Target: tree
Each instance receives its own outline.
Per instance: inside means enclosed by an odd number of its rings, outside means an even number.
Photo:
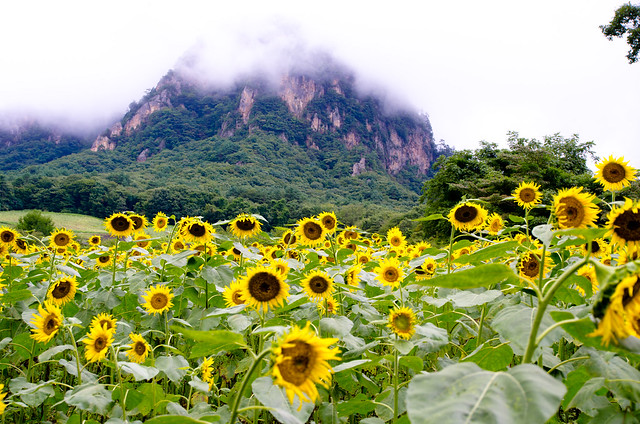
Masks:
[[[627,33],[627,43],[630,47],[627,57],[630,64],[637,62],[640,51],[640,5],[633,5],[630,3],[623,5],[616,10],[613,18],[609,24],[600,26],[604,35],[611,41],[614,37],[621,38]]]
[[[44,216],[40,210],[33,210],[19,218],[16,228],[22,231],[29,232],[38,232],[44,236],[48,236],[54,231],[55,227],[54,223],[50,217]]]

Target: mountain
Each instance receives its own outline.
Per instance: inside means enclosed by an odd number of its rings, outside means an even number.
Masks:
[[[11,172],[4,183],[5,202],[0,193],[0,208],[35,208],[55,211],[82,212],[102,217],[119,210],[135,210],[150,216],[161,210],[177,216],[202,215],[209,220],[227,219],[240,212],[261,213],[273,226],[290,224],[297,219],[329,209],[340,211],[345,222],[377,230],[416,206],[419,191],[440,151],[433,141],[433,134],[428,118],[406,108],[390,108],[380,95],[360,90],[354,74],[330,61],[304,70],[292,68],[275,77],[258,74],[247,75],[226,86],[212,84],[207,76],[191,74],[183,68],[171,71],[139,101],[131,103],[128,113],[93,140],[91,147],[50,161]]]

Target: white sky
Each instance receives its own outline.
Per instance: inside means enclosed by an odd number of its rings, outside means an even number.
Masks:
[[[277,0],[191,1],[50,1],[21,0],[0,3],[0,111],[30,110],[69,123],[107,126],[124,114],[130,102],[141,98],[188,51],[197,45],[206,50],[212,76],[223,79],[246,67],[264,63],[266,68],[277,66],[272,49],[301,43],[326,49],[355,70],[365,84],[384,87],[391,97],[405,101],[429,115],[435,136],[458,149],[478,147],[480,139],[506,146],[506,131],[513,130],[528,138],[539,138],[559,132],[567,137],[577,132],[582,141],[595,141],[598,156],[623,156],[635,167],[640,169],[640,122],[637,103],[640,98],[640,64],[629,65],[626,58],[627,46],[624,40],[607,41],[597,26],[608,23],[622,0],[506,0],[372,1],[326,0],[319,2]]]

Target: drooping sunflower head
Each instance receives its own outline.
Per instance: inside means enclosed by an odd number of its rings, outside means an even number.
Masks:
[[[424,260],[423,264],[415,268],[414,271],[417,280],[424,280],[430,278],[435,274],[437,267],[437,263],[433,257],[429,257]]]
[[[66,304],[74,298],[77,288],[77,282],[74,276],[63,275],[62,277],[57,279],[50,287],[47,294],[47,299],[52,303],[58,306]]]
[[[381,261],[378,267],[373,270],[377,275],[375,279],[382,283],[384,285],[394,287],[394,288],[399,286],[404,275],[404,272],[400,265],[399,259],[395,258],[388,258]]]
[[[240,280],[242,290],[241,297],[249,307],[267,312],[269,307],[274,308],[278,306],[282,306],[289,294],[289,286],[286,284],[282,275],[272,267],[258,266],[247,270],[247,275]]]
[[[389,316],[387,326],[392,329],[392,331],[400,337],[408,340],[415,333],[415,329],[417,318],[414,312],[410,308],[404,307],[393,309]]]
[[[337,220],[336,216],[334,212],[323,212],[318,215],[318,220],[326,233],[328,234],[332,234],[336,231],[337,227]]]
[[[346,283],[351,286],[356,287],[358,287],[361,280],[360,275],[360,274],[362,270],[362,265],[358,263],[355,264],[357,265],[352,266],[347,272],[345,278]]]
[[[128,216],[122,213],[115,213],[106,219],[104,224],[107,231],[111,236],[116,237],[126,237],[132,235],[135,231],[135,225],[133,220]]]
[[[295,245],[297,241],[297,239],[296,235],[294,231],[288,230],[282,235],[281,240],[281,244],[282,244],[286,247]]]
[[[19,233],[7,227],[3,227],[1,228],[0,229],[0,243],[11,246],[15,243],[15,240],[19,237]]]
[[[324,243],[326,233],[320,222],[318,220],[311,218],[305,218],[297,222],[296,234],[299,242],[304,245],[314,247]]]
[[[109,252],[105,252],[105,253],[101,255],[96,258],[96,266],[99,268],[104,268],[108,267],[113,264],[112,263],[112,254]]]
[[[398,227],[394,227],[388,230],[386,237],[387,237],[387,242],[391,248],[396,248],[400,249],[404,248],[407,244],[405,236],[404,236],[401,231]]]
[[[97,235],[92,235],[88,240],[89,245],[95,247],[100,245],[101,243],[101,237]]]
[[[129,349],[126,353],[129,360],[133,362],[141,364],[145,361],[151,349],[150,345],[146,341],[140,334],[130,333],[129,337],[132,343],[128,345]]]
[[[464,231],[471,231],[478,230],[483,227],[488,213],[485,208],[473,202],[466,201],[455,206],[450,212],[448,216],[449,221],[457,230]]]
[[[608,159],[604,159],[595,165],[598,169],[595,176],[596,181],[602,185],[606,191],[618,191],[627,186],[632,181],[636,180],[636,169],[628,166],[628,161],[624,162],[624,157],[616,158],[615,159],[611,154]]]
[[[516,201],[518,205],[526,209],[530,209],[541,202],[542,197],[542,193],[540,191],[540,186],[532,182],[521,182],[519,186],[515,190],[512,194]]]
[[[74,235],[72,231],[61,228],[63,229],[57,229],[52,232],[50,236],[49,245],[53,248],[57,248],[61,247],[66,248],[69,244],[73,242]]]
[[[35,326],[32,330],[31,338],[42,343],[47,343],[53,338],[58,331],[62,323],[62,317],[60,308],[49,302],[44,302],[44,305],[39,305],[37,314],[32,316],[31,324]]]
[[[227,230],[237,237],[243,239],[259,234],[261,231],[261,225],[259,221],[253,216],[245,213],[239,215],[230,222],[227,228]]]
[[[613,244],[619,247],[626,247],[633,250],[640,249],[640,203],[635,202],[626,197],[623,207],[614,207],[609,214],[607,226],[608,230],[606,236],[610,236]]]
[[[31,252],[30,247],[25,240],[21,238],[17,238],[12,248],[16,253],[23,254],[27,254]]]
[[[115,332],[117,327],[117,320],[113,318],[113,315],[105,313],[101,313],[94,317],[90,323],[90,327],[94,327],[105,328],[107,330]]]
[[[103,327],[93,326],[87,336],[82,341],[85,345],[85,357],[88,362],[93,362],[101,360],[105,358],[111,345],[114,341],[114,332]]]
[[[169,310],[173,305],[172,300],[174,296],[171,289],[165,285],[160,284],[150,288],[142,297],[144,300],[143,306],[147,312],[152,314],[161,313]]]
[[[583,187],[572,187],[574,188],[560,190],[554,197],[553,204],[553,209],[558,221],[558,225],[561,229],[574,228],[585,228],[595,226],[595,222],[598,218],[599,208],[594,202],[596,196],[582,191]]]
[[[230,308],[236,306],[246,303],[242,297],[242,286],[241,282],[237,281],[232,281],[229,286],[225,287],[223,293],[223,297],[225,300],[225,304],[227,308]]]
[[[208,222],[200,220],[199,218],[190,218],[181,225],[180,232],[181,236],[188,242],[205,243],[210,242],[213,237],[214,229]]]
[[[501,216],[496,213],[494,213],[489,216],[487,220],[487,224],[485,228],[488,233],[492,235],[498,235],[504,227],[504,222]]]
[[[319,395],[315,384],[321,384],[326,387],[331,378],[332,369],[328,362],[330,360],[338,360],[339,348],[330,348],[329,346],[336,343],[339,339],[329,338],[323,339],[317,336],[308,323],[304,328],[294,327],[282,336],[273,349],[273,353],[275,357],[272,373],[276,385],[283,387],[291,404],[293,404],[295,395],[302,401],[314,402]]]
[[[625,264],[640,259],[640,250],[631,248],[622,248],[618,250],[618,257],[616,263],[618,265]]]
[[[301,285],[311,300],[318,301],[331,297],[334,290],[333,280],[326,272],[318,270],[310,272],[302,281]]]
[[[162,212],[158,212],[152,221],[153,229],[156,232],[160,232],[164,231],[167,227],[169,222],[169,218]]]
[[[146,229],[148,225],[148,221],[146,217],[145,216],[140,214],[130,213],[128,216],[132,221],[134,225],[133,229],[135,233],[142,232]]]

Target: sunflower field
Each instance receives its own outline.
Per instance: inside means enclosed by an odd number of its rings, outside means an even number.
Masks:
[[[422,217],[421,222],[449,221],[451,232],[449,244],[436,247],[425,241],[410,243],[397,227],[380,236],[342,225],[333,211],[305,218],[293,225],[266,234],[262,216],[242,214],[229,221],[210,223],[199,217],[176,218],[160,213],[151,220],[131,212],[114,213],[103,221],[109,237],[96,235],[80,242],[72,232],[60,227],[45,239],[21,234],[9,227],[0,228],[1,301],[0,336],[0,412],[5,422],[98,423],[365,423],[536,423],[639,422],[640,402],[640,202],[615,195],[637,176],[625,160],[611,157],[599,163],[595,178],[609,193],[601,200],[578,186],[558,191],[549,205],[542,205],[539,185],[523,181],[509,199],[521,207],[522,215],[499,216],[480,200],[464,199],[447,214]],[[549,210],[548,223],[529,228],[528,217],[533,207]]]

